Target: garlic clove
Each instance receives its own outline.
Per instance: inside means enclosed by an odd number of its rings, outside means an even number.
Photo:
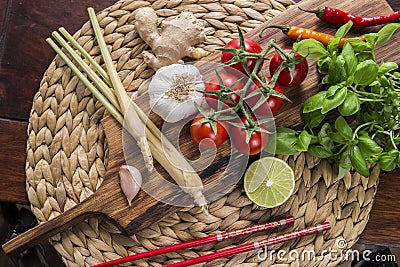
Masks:
[[[142,176],[139,170],[136,168],[132,166],[126,165],[122,165],[119,170],[120,182],[121,187],[127,199],[129,205],[131,205],[131,203],[134,198],[138,193],[142,184]]]

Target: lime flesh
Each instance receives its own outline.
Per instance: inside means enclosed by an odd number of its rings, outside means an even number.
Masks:
[[[280,159],[272,157],[264,157],[252,163],[246,172],[244,178],[244,188],[247,195],[254,203],[262,207],[272,208],[280,205],[287,201],[294,191],[295,184],[294,173],[291,167],[287,163]]]

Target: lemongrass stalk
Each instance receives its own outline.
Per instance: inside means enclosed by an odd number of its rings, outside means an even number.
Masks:
[[[98,88],[100,88],[103,95],[106,96],[110,103],[115,107],[119,109],[119,106],[118,101],[116,97],[113,93],[112,91],[106,84],[83,60],[72,48],[62,37],[59,33],[53,31],[52,35],[57,42],[67,51],[78,64],[87,74],[92,81],[96,84]]]
[[[111,56],[108,50],[93,8],[88,8],[89,17],[94,31],[104,60],[108,71],[110,79],[113,85],[115,94],[120,102],[121,109],[126,108],[130,105],[133,106],[136,117],[140,116],[141,122],[147,122],[147,124],[152,126],[150,131],[147,131],[148,137],[152,137],[149,141],[151,145],[150,147],[156,160],[162,165],[181,188],[185,192],[191,195],[194,199],[196,203],[204,208],[207,204],[206,200],[202,192],[203,188],[203,183],[198,175],[186,160],[166,138],[164,140],[163,136],[159,130],[136,104],[128,96],[119,78],[118,74],[112,61]],[[127,121],[135,121],[135,118],[131,118]],[[152,140],[153,137],[157,137],[156,140]],[[168,146],[164,148],[163,144]],[[174,163],[170,161],[174,159]]]
[[[46,40],[47,44],[48,43],[67,65],[84,84],[88,89],[100,102],[119,123],[123,124],[123,118],[122,116],[116,108],[109,102],[107,98],[102,95],[96,88],[84,75],[74,64],[68,57],[56,44],[52,39],[48,38]]]
[[[135,110],[130,107],[131,99],[127,94],[123,85],[119,77],[116,69],[112,61],[111,55],[109,52],[102,34],[93,8],[88,8],[89,15],[92,26],[104,61],[108,72],[111,83],[114,89],[114,92],[117,97],[122,113],[130,119],[125,120],[124,127],[131,133],[138,143],[138,145],[140,148],[147,168],[151,171],[154,169],[153,163],[153,158],[146,136],[145,125],[139,118]]]
[[[67,30],[63,27],[62,26],[59,30],[66,40],[70,42],[74,48],[78,50],[82,55],[83,57],[89,61],[89,62],[95,69],[103,78],[107,83],[110,87],[111,85],[110,78],[109,78],[107,73],[106,72],[81,45],[75,40],[71,34],[69,34]]]

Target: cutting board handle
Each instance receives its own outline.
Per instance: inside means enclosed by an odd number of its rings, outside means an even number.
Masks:
[[[63,216],[58,216],[46,222],[36,226],[10,240],[2,246],[3,249],[6,254],[14,254],[19,253],[28,248],[32,247],[56,234],[61,232],[78,223],[93,216],[95,214],[105,216],[97,210],[94,210],[93,207],[99,207],[99,198],[97,194],[94,194],[78,205],[61,214]]]

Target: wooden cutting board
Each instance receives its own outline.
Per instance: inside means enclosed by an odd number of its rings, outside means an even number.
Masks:
[[[158,201],[141,190],[129,207],[119,184],[118,170],[121,165],[126,164],[125,157],[130,162],[138,162],[135,166],[140,169],[145,179],[150,175],[143,166],[140,153],[134,147],[124,154],[123,149],[123,142],[133,142],[127,138],[122,139],[122,130],[119,124],[108,116],[102,122],[104,127],[109,148],[109,158],[106,176],[102,184],[96,192],[90,197],[76,206],[57,217],[32,229],[3,245],[4,251],[8,254],[21,251],[38,243],[43,240],[52,236],[91,216],[102,216],[109,219],[117,225],[128,234],[132,234],[145,228],[158,221],[167,215],[180,209],[179,208]],[[295,128],[301,124],[300,113],[300,107],[304,100],[318,91],[319,78],[317,74],[315,61],[309,61],[309,73],[305,82],[300,87],[284,91],[293,103],[286,103],[279,115],[276,116],[276,125]],[[359,15],[388,14],[393,11],[385,1],[378,0],[346,1],[335,1],[310,0],[302,1],[299,5],[307,10],[325,6],[335,7]],[[296,5],[263,25],[295,25],[333,34],[338,26],[321,21],[313,14],[301,12]],[[229,160],[230,154],[230,143],[225,143],[218,151],[217,157],[209,167],[199,173],[205,185],[217,180],[226,171],[231,172],[224,175],[240,176],[242,172],[236,168],[225,168]],[[265,45],[270,39],[275,39],[281,47],[290,47],[293,42],[276,28],[265,31],[264,37],[260,39],[258,35],[259,30],[257,29],[245,36]],[[390,43],[377,49],[377,58],[380,60],[400,62],[400,57],[397,50],[400,35],[398,32]],[[199,154],[197,147],[192,141],[186,126],[181,133],[180,140],[180,146],[184,155],[190,159],[195,159]],[[144,95],[135,101],[144,111],[148,110],[148,96]],[[184,196],[182,192],[171,192],[160,190],[162,198],[174,193],[177,197]],[[220,54],[217,52],[202,60],[207,61],[218,61]],[[364,28],[350,31],[349,36],[355,36],[367,32]],[[162,125],[162,120],[157,116],[153,114],[149,117],[158,125]],[[168,175],[157,162],[156,169],[168,180]],[[248,158],[236,153],[232,155],[235,159]],[[369,28],[367,31],[377,31],[379,27]],[[268,73],[267,63],[264,70]]]

